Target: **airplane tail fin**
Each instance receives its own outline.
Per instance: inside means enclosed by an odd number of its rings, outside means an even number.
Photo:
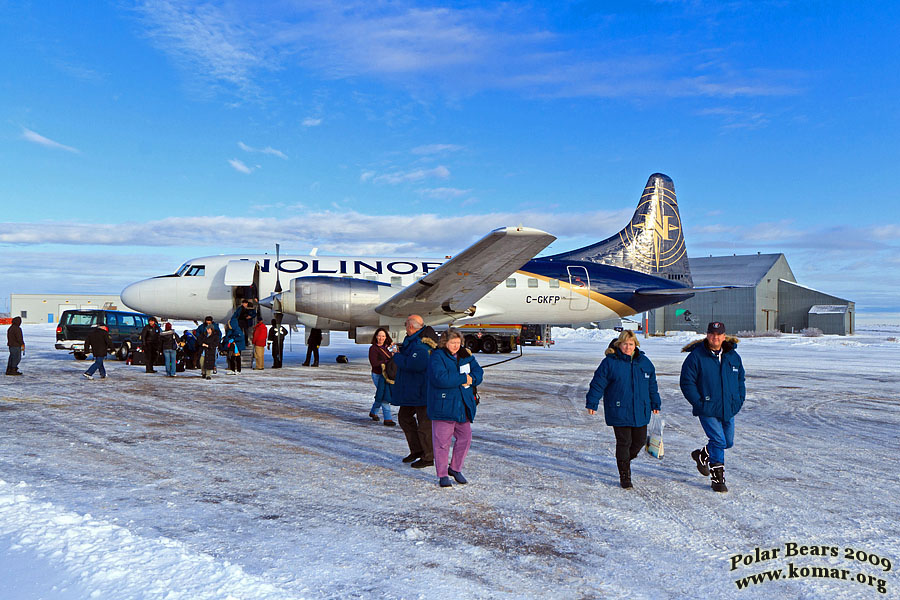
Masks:
[[[672,179],[660,172],[650,176],[631,220],[620,232],[602,241],[582,248],[548,257],[554,260],[577,260],[621,267],[669,279],[689,287],[693,286],[674,186]]]

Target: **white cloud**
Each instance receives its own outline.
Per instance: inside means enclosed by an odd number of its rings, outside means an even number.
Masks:
[[[580,215],[559,213],[549,215],[531,211],[457,215],[446,217],[434,214],[370,215],[339,208],[335,210],[308,212],[293,217],[259,218],[221,216],[185,217],[172,217],[156,221],[107,224],[49,223],[0,223],[0,244],[34,245],[55,244],[78,246],[99,245],[122,246],[222,246],[221,230],[238,230],[244,232],[247,239],[262,240],[274,239],[306,246],[312,244],[330,248],[328,252],[338,252],[352,244],[379,244],[394,251],[406,248],[410,251],[442,254],[460,249],[459,231],[470,232],[471,241],[498,227],[523,225],[541,228],[558,236],[586,237],[596,241],[622,227],[626,221],[625,211],[598,211]],[[385,240],[385,231],[399,232],[396,241]]]
[[[319,247],[323,254],[436,257],[456,253],[496,227],[520,225],[538,227],[560,238],[546,253],[560,252],[603,239],[619,230],[632,214],[631,206],[615,211],[598,211],[580,214],[539,211],[503,212],[446,216],[432,214],[374,215],[339,209],[268,218],[219,216],[207,217],[173,217],[157,221],[104,224],[59,222],[0,223],[0,242],[10,260],[0,265],[0,281],[15,291],[65,291],[77,288],[98,291],[115,291],[131,281],[172,270],[183,260],[197,255],[269,250],[276,241],[282,244],[283,254],[308,252],[311,247]],[[859,247],[850,247],[846,238],[871,239],[874,228],[802,230],[786,241],[754,239],[736,232],[712,240],[694,230],[687,232],[689,253],[693,256],[763,251],[784,252],[799,282],[870,307],[896,307],[896,290],[900,284],[900,269],[884,269],[884,265],[900,265],[900,246],[894,237],[875,243],[861,254]],[[89,256],[100,256],[107,268],[88,277],[69,267],[73,264],[94,264],[98,260]],[[97,246],[151,248],[131,254],[92,252]],[[223,240],[221,231],[242,231],[243,240]],[[43,248],[49,245],[60,259],[47,261]]]
[[[27,141],[41,145],[49,148],[58,149],[74,153],[80,153],[80,151],[73,147],[65,145],[43,136],[29,129],[22,127],[22,131],[21,138]]]
[[[687,44],[664,38],[648,50],[645,45],[626,46],[598,35],[594,43],[585,44],[580,31],[557,32],[540,25],[549,22],[542,11],[511,3],[476,8],[415,6],[410,3],[279,3],[277,12],[266,3],[187,4],[170,0],[145,0],[137,9],[148,26],[148,36],[197,80],[226,83],[245,96],[259,96],[263,74],[286,68],[304,68],[328,80],[369,77],[419,89],[438,89],[455,97],[488,89],[514,90],[544,97],[591,97],[614,98],[702,97],[719,98],[778,96],[798,93],[804,74],[783,69],[737,69],[722,49],[702,47],[702,34]],[[762,126],[766,118],[759,113],[729,126]],[[303,126],[319,125],[321,119],[304,119]]]
[[[258,153],[275,156],[287,160],[288,158],[286,154],[281,151],[268,146],[262,149],[249,146],[244,143],[239,141],[237,145],[241,149],[250,153]]]
[[[312,127],[319,126],[324,120],[320,118],[315,118],[307,117],[302,122],[303,127]]]
[[[463,149],[463,146],[452,144],[432,144],[430,145],[423,145],[412,149],[412,154],[419,155],[427,155],[442,154],[459,151]]]
[[[236,12],[207,3],[195,5],[167,0],[144,0],[135,9],[144,16],[149,28],[147,34],[156,44],[186,70],[199,79],[230,84],[243,93],[257,94],[257,86],[253,79],[258,70],[273,68],[270,45],[256,43],[257,33]]]
[[[464,189],[444,187],[438,188],[428,188],[417,190],[417,193],[424,197],[432,199],[452,199],[457,198],[471,194],[472,189]]]
[[[226,160],[231,166],[231,167],[237,171],[248,175],[252,173],[253,169],[249,167],[239,159],[234,158]]]
[[[420,181],[431,178],[447,179],[450,175],[450,171],[443,164],[431,169],[417,169],[409,171],[399,171],[378,175],[370,174],[370,171],[363,174],[367,176],[363,181],[371,179],[373,183],[380,184],[396,185],[406,183]]]

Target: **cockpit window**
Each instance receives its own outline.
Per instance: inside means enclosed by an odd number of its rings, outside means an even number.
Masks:
[[[185,271],[185,276],[205,276],[205,265],[190,265],[186,272]]]
[[[185,263],[177,270],[175,274],[178,276],[182,276],[187,270],[190,266],[190,263]]]

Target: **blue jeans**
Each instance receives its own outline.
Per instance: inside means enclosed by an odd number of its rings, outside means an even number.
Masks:
[[[93,375],[95,371],[99,370],[101,378],[106,378],[106,371],[104,365],[104,361],[105,357],[95,355],[93,364],[90,366],[86,372],[87,375]]]
[[[390,405],[390,391],[387,383],[381,374],[372,373],[372,380],[376,387],[375,400],[369,412],[375,415],[380,406],[382,411],[384,420],[392,420]]]
[[[709,464],[724,464],[725,453],[725,449],[732,447],[734,438],[734,418],[724,421],[715,417],[699,416],[700,423],[708,438],[707,450],[709,454]]]
[[[176,372],[176,349],[163,349],[166,373],[170,376],[174,376]]]
[[[21,360],[22,350],[21,346],[9,346],[9,356],[7,368],[7,373],[12,373],[17,372],[17,368],[20,361]]]

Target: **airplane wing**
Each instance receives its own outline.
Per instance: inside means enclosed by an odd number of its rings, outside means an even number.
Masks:
[[[476,302],[514,273],[557,238],[547,233],[533,228],[517,227],[507,227],[494,230],[438,268],[402,290],[375,308],[376,313],[395,318],[402,318],[412,314],[419,314],[424,317],[438,315],[465,315]]]

